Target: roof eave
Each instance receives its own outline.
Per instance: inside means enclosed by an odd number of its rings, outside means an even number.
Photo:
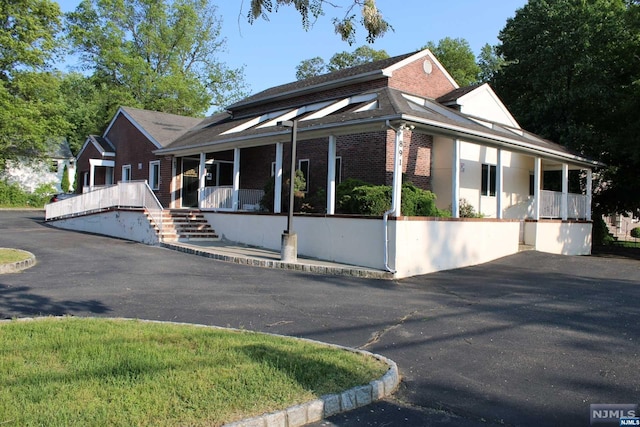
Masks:
[[[466,141],[480,143],[497,148],[509,148],[511,152],[515,146],[518,150],[517,151],[533,154],[542,155],[546,157],[564,161],[569,161],[574,164],[592,168],[604,166],[603,163],[573,154],[545,148],[514,139],[499,136],[489,133],[475,131],[459,126],[452,125],[411,115],[403,114],[400,120],[414,123],[420,127],[442,134],[458,137]]]

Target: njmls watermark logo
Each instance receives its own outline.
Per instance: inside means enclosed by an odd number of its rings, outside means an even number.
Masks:
[[[640,426],[640,415],[637,404],[590,404],[590,420],[591,426]]]

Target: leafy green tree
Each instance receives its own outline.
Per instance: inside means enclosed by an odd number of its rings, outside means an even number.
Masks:
[[[597,175],[600,179],[595,187],[594,210],[598,213],[606,213],[632,211],[640,213],[640,182],[637,178],[640,162],[640,122],[633,120],[640,108],[640,32],[638,2],[622,0],[531,0],[510,19],[500,34],[498,52],[506,61],[494,78],[494,88],[523,126],[584,154],[600,160],[609,165]]]
[[[7,0],[0,2],[0,169],[4,168],[6,160],[18,157],[43,155],[49,150],[48,136],[64,134],[69,125],[58,115],[62,109],[58,92],[59,76],[46,71],[47,67],[59,48],[57,36],[59,32],[61,12],[57,3],[46,0]]]
[[[70,182],[67,165],[65,163],[63,170],[63,172],[61,180],[61,188],[62,192],[68,192],[70,189]]]
[[[342,18],[333,17],[334,32],[350,45],[354,44],[358,23],[362,25],[367,32],[366,41],[372,43],[377,39],[383,37],[387,31],[392,30],[391,25],[382,17],[382,13],[377,8],[375,0],[350,0],[345,3],[346,11]],[[301,16],[303,29],[309,30],[317,19],[325,13],[325,6],[339,7],[338,2],[325,0],[251,0],[247,19],[252,23],[259,18],[267,20],[270,13],[277,11],[280,6],[294,6]],[[359,22],[354,12],[355,7],[360,8],[361,16]]]
[[[67,14],[68,37],[86,70],[90,70],[96,87],[108,89],[109,97],[120,104],[183,115],[196,116],[208,110],[211,105],[224,106],[246,95],[242,69],[230,69],[216,58],[224,49],[226,40],[221,37],[221,23],[216,14],[217,8],[207,0],[83,0],[74,12]]]
[[[497,72],[501,69],[505,61],[497,52],[497,46],[492,46],[487,43],[482,47],[477,59],[477,65],[481,68],[477,79],[481,82],[488,82],[492,81]]]
[[[461,86],[466,86],[478,82],[478,77],[481,73],[481,69],[475,61],[475,56],[468,43],[465,39],[459,38],[454,39],[449,37],[445,37],[439,41],[437,45],[431,41],[422,49],[427,48],[434,54],[457,83]]]
[[[322,58],[317,57],[302,61],[296,68],[296,78],[300,80],[338,70],[352,67],[374,61],[388,58],[389,56],[385,50],[377,50],[373,49],[368,46],[362,46],[357,48],[352,52],[345,51],[334,54],[327,64]]]

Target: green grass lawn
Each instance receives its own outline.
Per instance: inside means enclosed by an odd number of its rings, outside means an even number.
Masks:
[[[31,255],[27,252],[15,249],[5,248],[0,248],[0,264],[4,264],[9,263],[23,261],[29,259]]]
[[[380,377],[387,371],[387,365],[375,359],[346,351],[281,337],[184,325],[163,324],[124,320],[54,318],[37,321],[13,321],[0,324],[0,426],[217,426],[232,421],[281,409],[330,393],[337,393]]]

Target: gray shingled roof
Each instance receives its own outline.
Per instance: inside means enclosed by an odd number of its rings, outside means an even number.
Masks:
[[[297,94],[333,82],[338,82],[343,80],[371,74],[375,75],[377,71],[381,77],[383,70],[419,52],[409,53],[385,59],[371,62],[365,64],[320,75],[270,88],[248,97],[226,108],[232,111],[241,107],[261,102],[289,94]]]
[[[446,104],[456,100],[465,95],[471,92],[484,84],[485,83],[479,83],[481,84],[476,84],[468,86],[455,89],[448,93],[436,99],[436,101],[442,104]]]
[[[98,145],[102,149],[99,151],[106,152],[111,152],[115,153],[115,147],[106,139],[100,136],[94,135],[89,135],[89,139],[91,140]]]
[[[405,122],[416,125],[416,129],[433,134],[442,134],[460,138],[467,141],[507,147],[515,151],[539,152],[561,157],[587,164],[593,163],[559,145],[528,132],[460,113],[429,99],[418,97],[420,104],[411,101],[399,90],[388,88],[383,88],[364,92],[377,95],[378,108],[357,112],[347,109],[315,119],[298,121],[299,140],[366,131],[385,129],[387,120],[394,122]],[[244,147],[269,144],[279,141],[286,141],[289,130],[274,126],[262,127],[250,126],[246,129],[238,132],[223,134],[231,129],[249,123],[252,117],[248,117],[234,120],[230,115],[219,115],[216,120],[209,120],[209,125],[186,133],[160,152],[177,153],[189,151],[222,151],[238,146]]]
[[[160,112],[140,109],[129,107],[122,107],[122,110],[132,117],[134,121],[147,132],[163,147],[167,146],[171,142],[188,131],[188,130],[202,122],[204,118],[195,118]]]

